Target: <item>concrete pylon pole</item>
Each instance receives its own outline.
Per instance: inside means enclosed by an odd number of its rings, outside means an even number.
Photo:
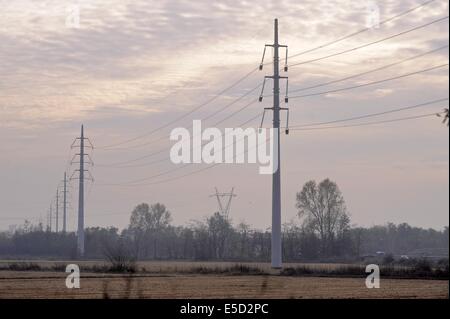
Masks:
[[[279,51],[278,26],[278,19],[275,19],[274,26],[274,43],[273,47],[274,51],[274,61],[273,65],[274,69],[273,80],[273,113],[274,145],[273,155],[274,157],[274,162],[277,166],[273,174],[272,197],[272,229],[271,252],[271,260],[272,268],[278,269],[282,267],[282,251],[281,228],[281,187],[280,146],[280,98]]]
[[[81,127],[80,146],[79,163],[80,161],[79,172],[79,191],[78,214],[78,222],[77,241],[77,245],[78,257],[83,258],[85,253],[84,240],[84,130],[83,125]]]

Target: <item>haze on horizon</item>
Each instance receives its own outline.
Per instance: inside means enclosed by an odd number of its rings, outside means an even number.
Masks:
[[[168,135],[172,127],[189,127],[194,119],[202,119],[260,84],[271,71],[269,64],[262,72],[256,72],[211,103],[160,132],[107,150],[101,147],[135,138],[192,110],[258,66],[264,45],[273,41],[273,18],[279,17],[281,43],[288,45],[290,56],[365,28],[368,2],[340,1],[219,1],[71,0],[13,1],[0,0],[0,167],[0,230],[27,220],[45,223],[47,211],[74,151],[69,148],[84,123],[86,134],[94,144],[92,173],[96,182],[87,186],[85,216],[87,226],[127,226],[132,209],[139,203],[164,203],[173,215],[175,225],[200,219],[218,210],[215,199],[209,197],[217,186],[220,191],[229,191],[233,186],[238,196],[232,202],[231,217],[234,222],[244,221],[263,230],[271,225],[271,176],[259,175],[257,165],[224,165],[171,182],[137,187],[109,185],[147,177],[175,167],[168,159],[152,166],[147,163],[169,156],[169,151],[153,157],[129,163],[126,168],[108,167],[112,163],[131,161],[171,145]],[[440,229],[449,224],[449,132],[438,117],[368,126],[294,132],[282,138],[282,215],[285,222],[296,218],[295,195],[308,180],[329,178],[337,183],[344,195],[353,224],[368,226],[390,222]],[[328,121],[409,106],[448,97],[448,71],[448,67],[396,80],[351,90],[290,100],[290,125]],[[290,91],[368,71],[448,44],[449,25],[447,20],[396,38],[331,58],[289,68]],[[334,45],[291,59],[290,63],[301,62],[342,51],[404,31],[448,15],[448,1],[437,0],[400,18]],[[317,92],[380,80],[448,63],[448,48],[387,69],[307,92]],[[261,103],[255,103],[221,124],[218,128],[235,127],[272,105],[269,97]],[[381,21],[418,5],[424,1],[378,1]],[[380,120],[438,112],[449,106],[447,102],[372,119]],[[230,108],[206,121],[210,126],[258,97],[257,90]],[[75,179],[70,190],[69,230],[76,229],[77,185]],[[66,26],[66,18],[77,4],[81,15],[79,28]],[[168,176],[178,176],[205,166],[194,166]],[[265,124],[270,125],[271,114],[267,112]],[[268,81],[265,92],[269,93],[272,85]],[[258,118],[248,126],[259,126]],[[265,62],[272,58],[269,50]]]

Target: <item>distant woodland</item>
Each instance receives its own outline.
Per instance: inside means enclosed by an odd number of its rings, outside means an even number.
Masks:
[[[441,230],[425,229],[411,226],[405,223],[397,225],[390,223],[369,228],[353,227],[346,208],[344,199],[336,183],[327,179],[317,184],[313,181],[308,182],[297,195],[296,204],[298,211],[298,220],[283,225],[283,258],[285,262],[309,262],[316,261],[341,262],[356,261],[380,255],[401,259],[418,258],[448,258],[449,242],[448,226]],[[150,260],[257,261],[264,262],[270,260],[271,235],[270,230],[258,230],[245,223],[236,224],[226,216],[216,212],[205,219],[183,226],[173,226],[171,212],[164,204],[156,203],[151,205],[144,203],[138,205],[131,211],[129,226],[121,231],[114,227],[103,228],[97,227],[85,229],[85,259],[104,259],[113,251],[117,250],[135,260]],[[13,231],[0,232],[0,258],[55,258],[76,259],[76,232],[61,233],[52,232],[40,225],[36,225],[27,222]]]

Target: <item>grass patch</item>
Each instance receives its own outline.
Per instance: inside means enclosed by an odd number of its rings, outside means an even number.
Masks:
[[[15,262],[9,264],[7,269],[13,271],[38,271],[42,270],[42,267],[39,265],[35,263],[29,262]]]
[[[412,267],[405,267],[390,265],[380,265],[380,276],[388,278],[422,279],[449,279],[449,273],[448,268],[439,267],[433,268],[427,263],[419,263]],[[280,273],[281,276],[312,276],[335,277],[359,277],[363,278],[369,274],[365,272],[365,265],[350,265],[331,268],[321,268],[311,267],[307,265],[303,265],[301,266],[284,268]]]
[[[247,265],[238,264],[227,267],[209,267],[203,266],[193,267],[189,269],[184,270],[183,273],[198,274],[210,274],[233,275],[266,275],[267,273],[261,269],[257,267],[252,267]]]
[[[126,273],[130,274],[139,272],[135,264],[133,263],[111,263],[113,264],[95,265],[94,265],[90,267],[86,267],[84,268],[86,272],[103,273]]]
[[[56,263],[51,266],[51,270],[55,271],[56,272],[65,272],[66,268],[67,265],[65,264],[60,263]]]

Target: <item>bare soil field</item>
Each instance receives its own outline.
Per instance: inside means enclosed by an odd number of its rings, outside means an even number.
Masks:
[[[364,278],[289,277],[268,275],[260,276],[187,275],[135,274],[136,275],[82,273],[80,289],[68,289],[65,285],[66,274],[62,272],[22,271],[0,271],[0,298],[199,298],[203,299],[212,298],[448,298],[448,280],[417,280],[395,279],[381,279],[381,287],[377,289],[366,289]]]

